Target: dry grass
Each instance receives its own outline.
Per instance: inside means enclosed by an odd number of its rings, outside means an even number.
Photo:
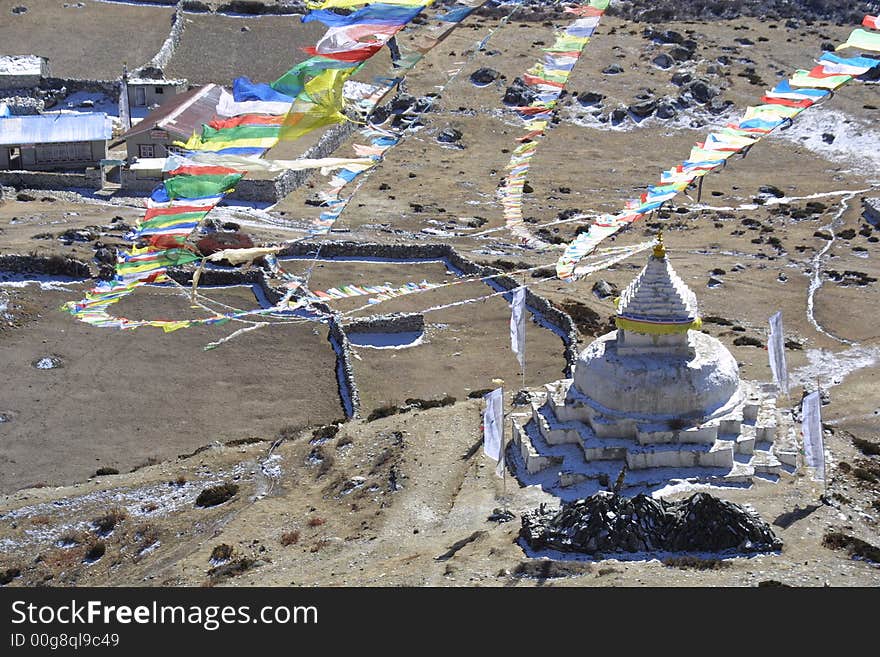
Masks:
[[[729,563],[725,561],[717,559],[704,559],[692,556],[681,556],[677,557],[671,557],[663,560],[662,562],[665,566],[682,569],[705,570],[718,570],[729,567]]]
[[[107,513],[92,520],[92,524],[95,530],[99,535],[104,536],[110,534],[119,523],[127,518],[127,513],[124,509],[116,508],[107,512]]]
[[[315,516],[310,518],[307,522],[307,526],[314,528],[322,525],[326,522],[323,518]]]
[[[281,545],[285,547],[296,544],[299,540],[300,536],[299,530],[293,530],[285,532],[281,535],[280,541]]]

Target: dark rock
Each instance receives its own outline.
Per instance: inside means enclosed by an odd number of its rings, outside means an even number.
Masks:
[[[656,66],[661,69],[665,70],[670,68],[675,65],[675,61],[670,55],[665,53],[660,54],[652,59],[652,64]]]
[[[594,92],[582,92],[576,96],[578,102],[584,106],[590,106],[599,104],[606,97],[602,94]]]
[[[86,229],[68,229],[59,235],[58,239],[63,242],[69,244],[73,242],[89,242],[97,239],[98,235]]]
[[[709,112],[714,115],[720,114],[726,111],[734,102],[727,100],[723,101],[717,98],[713,98],[706,106]]]
[[[677,112],[675,108],[671,103],[667,102],[659,102],[655,114],[656,117],[662,119],[670,119],[676,116]]]
[[[612,64],[601,71],[604,75],[614,75],[623,73],[624,69],[620,66],[616,64]]]
[[[687,88],[693,98],[698,102],[704,104],[708,102],[720,93],[719,89],[708,83],[708,81],[701,79],[697,79],[688,84]]]
[[[487,517],[488,522],[489,521],[501,523],[507,522],[515,518],[515,514],[508,510],[499,508],[495,508],[492,514]]]
[[[22,14],[28,12],[28,7],[19,5],[12,8],[11,12],[14,14]]]
[[[537,94],[535,90],[527,85],[521,78],[517,77],[510,86],[506,89],[505,94],[502,99],[503,103],[509,106],[526,106],[532,103],[535,99]]]
[[[744,37],[739,37],[733,40],[739,45],[750,46],[755,45],[753,41],[748,38]]]
[[[643,119],[649,117],[656,110],[658,102],[657,100],[649,100],[636,104],[630,105],[628,109],[631,113],[638,117]]]
[[[764,194],[780,198],[785,196],[784,192],[777,187],[772,185],[761,185],[758,191],[760,194]]]
[[[823,142],[829,144],[833,143],[835,139],[835,134],[826,132],[821,135]]]
[[[841,231],[837,233],[837,236],[845,240],[850,240],[856,237],[856,231],[852,228],[841,230]]]
[[[671,78],[671,82],[677,86],[682,86],[688,84],[693,79],[691,73],[684,71],[677,71]]]
[[[678,47],[672,48],[669,52],[669,54],[675,61],[680,62],[684,62],[693,59],[694,55],[693,50],[688,49],[684,47]]]
[[[463,136],[461,131],[450,127],[447,127],[440,132],[437,137],[437,141],[443,143],[451,143],[458,142]]]
[[[37,199],[36,197],[29,194],[22,192],[16,193],[16,200],[25,202],[36,201]]]
[[[585,499],[563,503],[557,511],[541,508],[523,515],[520,537],[533,550],[547,549],[596,555],[642,552],[681,552],[750,553],[780,550],[782,544],[765,521],[748,509],[705,493],[696,493],[688,499],[670,502],[640,494],[632,499],[603,491]]]
[[[622,108],[616,108],[611,112],[610,116],[612,124],[616,125],[620,123],[625,120],[628,116],[627,111]]]
[[[714,277],[710,276],[707,282],[707,287],[711,288],[715,288],[719,287],[724,284],[721,279]]]
[[[615,297],[619,295],[619,290],[617,286],[603,279],[599,279],[592,285],[592,291],[598,298],[603,299],[610,297]]]
[[[481,67],[471,73],[470,78],[471,82],[477,85],[487,85],[499,78],[500,74],[497,70],[486,67]]]
[[[831,233],[827,231],[823,230],[818,230],[814,232],[813,236],[821,239],[830,241],[834,238]]]
[[[94,258],[97,262],[112,265],[116,264],[116,256],[114,251],[108,248],[104,247],[105,248],[100,248],[95,251]]]
[[[196,244],[198,249],[201,254],[206,256],[227,249],[241,249],[254,247],[253,241],[247,234],[239,232],[225,232],[223,233],[213,233],[200,239]]]
[[[764,344],[758,339],[751,336],[739,336],[732,341],[735,346],[752,346],[762,348],[764,347]]]

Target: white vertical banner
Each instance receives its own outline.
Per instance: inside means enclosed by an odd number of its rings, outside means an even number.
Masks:
[[[519,287],[514,291],[511,304],[511,316],[510,325],[511,347],[516,356],[521,368],[525,368],[525,305],[526,287]]]
[[[809,393],[802,401],[802,429],[804,446],[806,466],[814,468],[816,480],[825,480],[824,445],[820,406],[820,392]]]
[[[787,395],[789,391],[787,368],[785,358],[782,319],[782,314],[780,310],[769,318],[770,334],[768,341],[768,348],[769,360],[774,380],[780,391]]]
[[[485,395],[486,407],[483,413],[484,452],[487,456],[499,462],[495,472],[500,476],[503,472],[504,461],[503,416],[503,395],[502,388],[498,388]]]

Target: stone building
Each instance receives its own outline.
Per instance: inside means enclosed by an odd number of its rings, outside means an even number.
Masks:
[[[538,483],[564,497],[566,489],[586,482],[613,481],[626,465],[626,484],[651,486],[678,479],[724,483],[750,482],[754,475],[775,476],[785,464],[793,467],[797,464],[796,435],[789,412],[777,408],[775,386],[740,380],[737,362],[720,340],[701,332],[696,297],[673,270],[661,240],[643,269],[617,300],[616,330],[599,337],[580,353],[571,378],[548,384],[542,392],[532,396],[532,413],[513,415],[513,435],[521,466],[516,475],[526,483]]]
[[[50,76],[49,63],[46,58],[34,55],[5,55],[0,57],[0,90],[9,90],[30,89],[40,86],[42,79]]]
[[[98,166],[99,161],[107,157],[108,142],[112,134],[112,124],[109,117],[102,113],[53,113],[37,115],[11,116],[0,118],[0,170],[57,171],[81,171],[86,168]]]
[[[178,150],[172,143],[176,141],[186,141],[204,123],[209,123],[214,117],[222,88],[214,83],[173,96],[171,100],[149,114],[122,135],[116,143],[125,142],[129,165],[138,159],[166,158],[170,152]]]

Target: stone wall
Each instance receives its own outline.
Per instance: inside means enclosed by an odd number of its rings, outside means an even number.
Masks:
[[[50,77],[43,79],[40,85],[40,89],[51,90],[55,90],[65,88],[67,94],[75,93],[80,91],[90,93],[102,93],[114,101],[118,101],[120,90],[118,80],[95,80],[63,78]]]
[[[353,320],[344,325],[344,329],[347,334],[360,333],[390,333],[423,332],[425,327],[424,316],[420,313],[408,313],[406,314],[396,314],[377,316]]]
[[[54,256],[38,256],[14,254],[0,255],[0,271],[4,271],[25,274],[40,274],[58,276],[68,276],[72,278],[91,278],[91,272],[89,266],[84,262],[58,255]]]
[[[168,36],[156,54],[145,66],[151,66],[159,69],[163,69],[167,66],[174,54],[176,47],[179,45],[186,23],[184,16],[184,11],[183,2],[178,2],[175,13],[172,17],[172,25]]]
[[[0,171],[0,184],[7,185],[20,189],[58,190],[75,188],[96,190],[101,188],[100,172],[95,168],[94,170],[88,170],[84,173],[65,173],[26,171]]]
[[[328,313],[328,323],[329,333],[328,338],[337,355],[336,373],[340,396],[346,416],[350,418],[355,418],[359,416],[360,404],[359,394],[356,384],[351,359],[352,349],[346,333],[335,315],[325,306]]]

